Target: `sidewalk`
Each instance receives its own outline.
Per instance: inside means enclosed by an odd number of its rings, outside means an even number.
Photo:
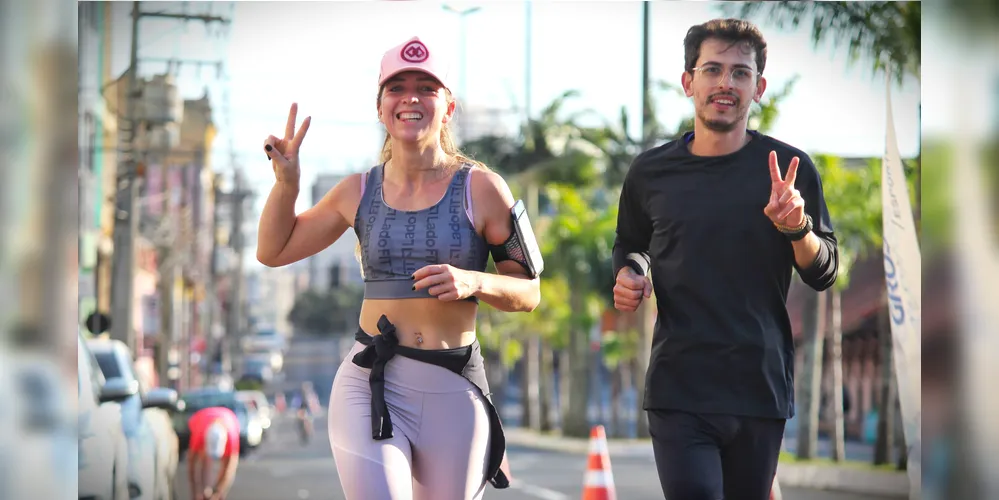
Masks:
[[[847,465],[801,464],[781,462],[778,468],[778,479],[782,487],[793,487],[837,491],[890,498],[907,498],[909,488],[907,474],[903,472],[873,470]],[[571,438],[548,434],[542,434],[518,427],[505,429],[507,444],[521,447],[569,453],[587,454],[589,448],[589,438]],[[611,457],[647,457],[651,463],[654,459],[650,440],[636,439],[608,439],[608,447]]]

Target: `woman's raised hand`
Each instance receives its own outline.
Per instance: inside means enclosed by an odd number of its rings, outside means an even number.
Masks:
[[[272,161],[272,165],[277,181],[297,186],[300,178],[299,149],[311,122],[311,116],[305,118],[301,126],[296,133],[295,129],[297,112],[297,103],[292,103],[290,110],[283,140],[271,135],[265,140],[264,148],[268,158]]]

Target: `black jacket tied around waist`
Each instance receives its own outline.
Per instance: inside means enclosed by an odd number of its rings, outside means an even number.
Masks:
[[[482,356],[477,342],[461,348],[437,350],[424,350],[399,345],[399,339],[395,326],[383,314],[376,325],[381,335],[370,335],[359,328],[354,339],[366,347],[352,358],[353,363],[360,367],[370,369],[369,380],[371,395],[371,411],[372,439],[385,440],[393,437],[393,428],[385,397],[385,367],[389,360],[398,355],[445,368],[469,380],[480,392],[490,418],[490,447],[486,477],[496,489],[509,488],[509,478],[501,466],[505,450],[505,437],[499,415],[491,401]]]

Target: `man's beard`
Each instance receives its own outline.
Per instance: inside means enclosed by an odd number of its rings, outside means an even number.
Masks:
[[[712,120],[707,118],[707,109],[710,103],[706,103],[702,111],[698,113],[698,117],[708,130],[716,132],[723,133],[731,132],[738,128],[741,124],[746,122],[746,117],[748,113],[748,107],[739,109],[734,119],[730,121],[720,120]]]

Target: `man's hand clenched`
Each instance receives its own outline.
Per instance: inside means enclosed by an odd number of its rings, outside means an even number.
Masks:
[[[644,298],[652,296],[652,283],[648,277],[638,275],[631,267],[625,266],[618,273],[614,290],[614,301],[616,309],[623,312],[635,312]]]

